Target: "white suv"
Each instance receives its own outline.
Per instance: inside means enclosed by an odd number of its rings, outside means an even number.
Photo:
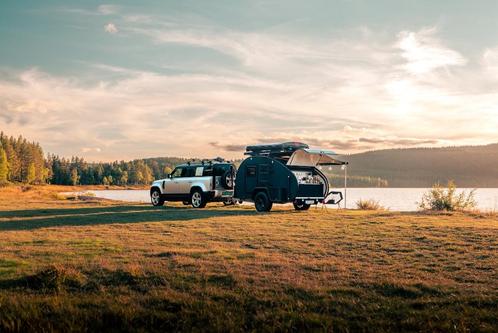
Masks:
[[[157,180],[152,183],[150,191],[151,201],[154,206],[162,206],[165,201],[181,201],[185,204],[190,204],[195,208],[204,208],[208,202],[215,201],[221,201],[225,203],[233,203],[233,192],[236,169],[232,163],[215,161],[202,161],[204,162],[190,163],[178,165],[166,179]]]

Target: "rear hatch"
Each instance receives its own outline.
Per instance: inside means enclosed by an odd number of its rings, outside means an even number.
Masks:
[[[306,149],[299,149],[293,153],[287,162],[287,166],[294,174],[298,180],[299,187],[298,190],[297,199],[323,199],[328,193],[329,189],[329,185],[327,177],[322,172],[318,170],[318,166],[342,165],[348,163],[336,159],[336,154],[330,151]]]

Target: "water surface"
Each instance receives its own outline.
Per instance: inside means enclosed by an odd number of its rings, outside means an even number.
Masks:
[[[372,199],[377,201],[383,206],[394,211],[413,211],[418,209],[418,205],[423,195],[429,189],[421,188],[348,188],[346,192],[346,200],[347,208],[355,208],[357,201],[361,199],[367,200]],[[149,194],[149,190],[94,190],[89,192],[93,193],[98,197],[114,200],[130,201],[135,202],[150,202]],[[498,211],[498,188],[482,188],[475,191],[475,198],[478,203],[478,208],[487,211]],[[469,192],[472,189],[459,189],[458,192],[465,191]],[[344,201],[340,206],[344,208]],[[345,189],[342,189],[343,194]]]

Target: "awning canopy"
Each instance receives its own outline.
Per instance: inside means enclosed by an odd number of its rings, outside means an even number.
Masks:
[[[311,166],[315,167],[319,165],[344,165],[349,163],[342,161],[336,159],[337,154],[331,151],[311,149],[299,149],[294,152],[291,156],[287,162],[287,165],[300,166]]]

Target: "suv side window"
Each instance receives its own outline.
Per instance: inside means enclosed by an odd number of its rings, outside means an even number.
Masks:
[[[197,166],[199,167],[195,167],[195,175],[193,176],[198,177],[199,177],[203,176],[203,172],[204,168],[203,166]]]
[[[203,172],[203,176],[212,176],[213,174],[213,170],[212,166],[205,166]]]
[[[183,174],[185,169],[183,168],[175,168],[175,169],[172,173],[171,175],[173,179],[174,178],[182,177],[182,173]]]
[[[193,167],[189,167],[185,169],[185,173],[181,176],[186,177],[194,177],[195,175],[195,169],[197,168]]]
[[[228,169],[229,171],[230,165],[215,165],[213,168],[215,177],[216,176],[223,176],[224,172],[225,173]]]

